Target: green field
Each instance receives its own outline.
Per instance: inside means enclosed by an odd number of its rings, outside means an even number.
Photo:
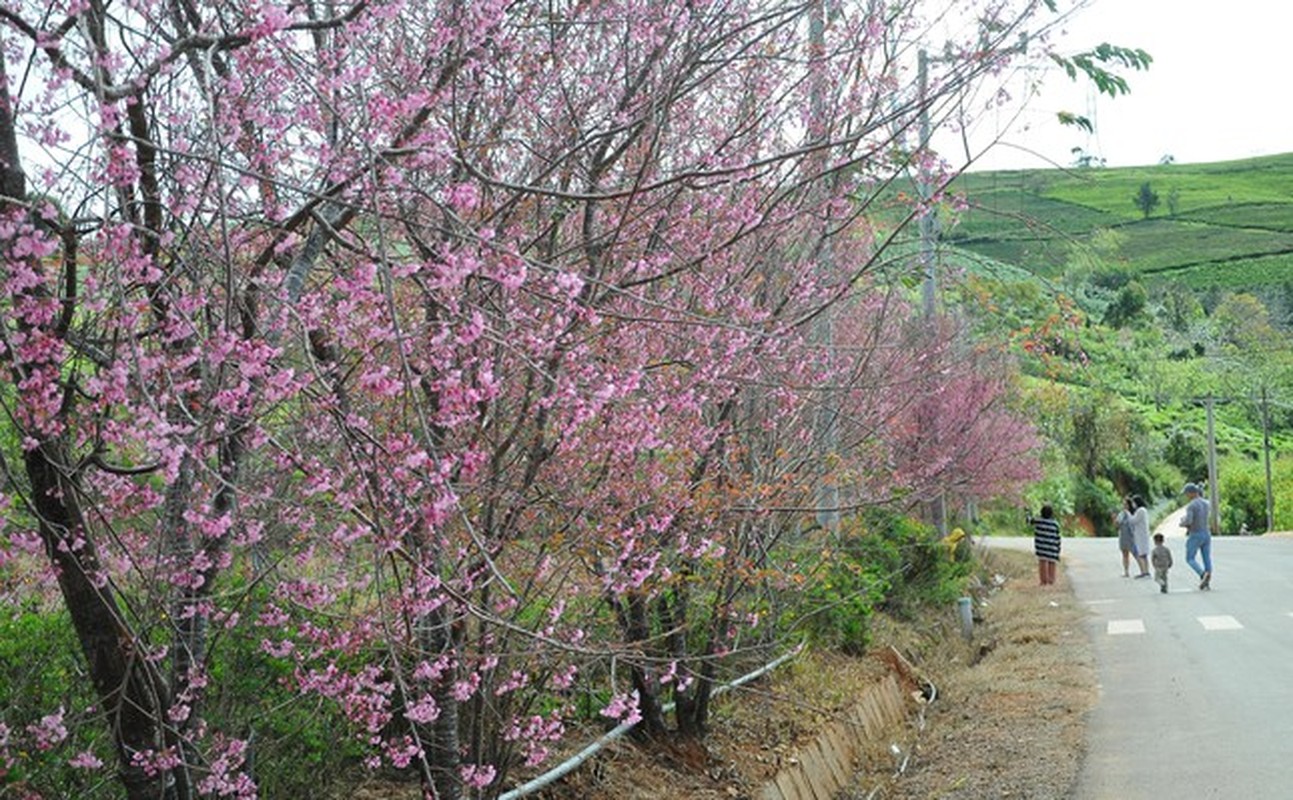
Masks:
[[[1113,260],[1152,279],[1182,280],[1195,287],[1218,286],[1240,289],[1293,281],[1293,154],[1230,162],[1190,165],[1171,164],[1145,167],[1036,170],[971,173],[960,176],[950,189],[966,200],[967,210],[944,224],[943,241],[987,259],[1013,265],[1038,275],[1056,276],[1099,229],[1116,229],[1124,239]],[[1148,218],[1133,200],[1146,181],[1160,199]]]
[[[1155,277],[1166,276],[1196,290],[1218,287],[1233,290],[1241,289],[1250,290],[1266,286],[1281,286],[1293,282],[1293,252],[1273,256],[1254,258],[1243,258],[1227,262],[1215,262],[1151,273]]]

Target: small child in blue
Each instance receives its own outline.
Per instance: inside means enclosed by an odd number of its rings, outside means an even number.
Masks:
[[[1160,586],[1161,593],[1168,593],[1168,571],[1174,563],[1170,549],[1164,543],[1164,534],[1155,534],[1153,538],[1154,544],[1151,555],[1151,562],[1154,569],[1154,576],[1156,581]]]

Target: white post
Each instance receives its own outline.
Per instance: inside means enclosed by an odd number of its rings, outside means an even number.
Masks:
[[[972,601],[972,597],[962,597],[958,599],[958,610],[962,636],[966,641],[970,641],[973,636],[973,624]]]
[[[1209,528],[1214,533],[1220,533],[1216,457],[1216,447],[1214,421],[1214,398],[1210,394],[1207,398],[1206,408],[1208,449],[1207,456],[1207,463],[1210,509]]]

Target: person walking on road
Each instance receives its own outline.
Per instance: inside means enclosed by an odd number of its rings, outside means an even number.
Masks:
[[[1172,553],[1165,543],[1163,534],[1158,533],[1152,538],[1155,544],[1151,556],[1155,580],[1160,586],[1161,593],[1168,593],[1168,572],[1173,564]]]
[[[1061,535],[1058,522],[1055,518],[1052,506],[1044,505],[1041,509],[1041,516],[1037,518],[1029,517],[1028,522],[1032,525],[1034,533],[1034,550],[1038,560],[1039,584],[1043,586],[1054,585],[1061,548]]]
[[[1211,555],[1210,503],[1203,498],[1200,487],[1193,483],[1187,483],[1182,491],[1189,499],[1180,526],[1186,529],[1186,562],[1200,578],[1199,590],[1209,590],[1213,567]],[[1202,565],[1198,564],[1197,557],[1202,554]]]
[[[1142,496],[1136,495],[1131,498],[1132,511],[1130,519],[1135,557],[1141,572],[1135,577],[1140,578],[1150,577],[1149,564],[1150,544],[1148,511]]]
[[[1124,499],[1124,506],[1114,516],[1114,523],[1117,529],[1122,560],[1123,572],[1123,577],[1130,577],[1129,568],[1131,557],[1135,551],[1134,535],[1131,524],[1132,508],[1132,501],[1130,497]]]

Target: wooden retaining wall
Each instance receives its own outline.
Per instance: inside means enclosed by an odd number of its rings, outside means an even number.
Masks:
[[[756,800],[831,800],[848,785],[855,771],[865,743],[873,741],[907,716],[909,699],[905,695],[896,676],[890,675],[866,691],[844,720],[827,727],[814,742],[795,754],[795,760],[755,793]]]

